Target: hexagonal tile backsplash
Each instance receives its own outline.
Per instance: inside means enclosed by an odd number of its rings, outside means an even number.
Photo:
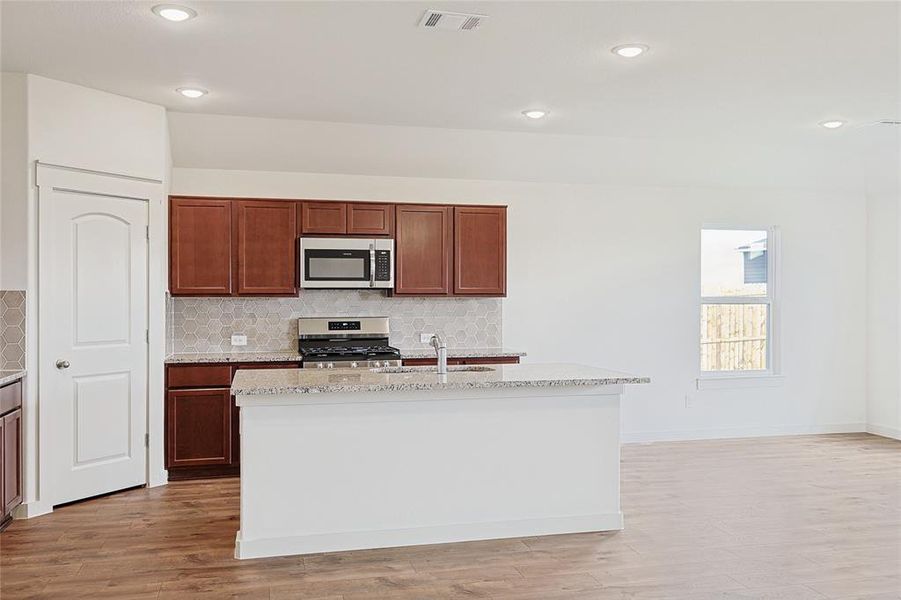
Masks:
[[[25,355],[26,345],[25,334],[26,316],[25,291],[0,291],[0,370],[16,370],[25,368]]]
[[[409,298],[387,297],[381,292],[365,290],[305,290],[299,298],[170,298],[168,304],[168,348],[170,352],[272,351],[296,350],[296,318],[303,317],[389,316],[391,330],[390,341],[393,346],[406,349],[424,348],[428,345],[419,342],[419,333],[439,333],[445,336],[450,347],[484,348],[502,346],[502,300],[495,298]],[[247,347],[231,347],[230,338],[234,332],[248,336]]]

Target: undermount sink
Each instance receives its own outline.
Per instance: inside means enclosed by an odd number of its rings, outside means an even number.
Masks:
[[[437,373],[437,366],[401,366],[399,367],[391,367],[373,368],[369,371],[376,373],[384,373],[388,374],[397,373]],[[467,372],[485,372],[494,371],[495,367],[483,366],[448,366],[448,373]]]

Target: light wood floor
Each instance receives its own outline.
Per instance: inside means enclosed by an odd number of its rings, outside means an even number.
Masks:
[[[901,599],[901,443],[877,437],[853,434],[625,446],[623,452],[623,500],[627,529],[616,534],[584,534],[242,561],[232,559],[234,535],[238,525],[238,488],[236,480],[179,483],[151,490],[136,490],[63,508],[45,517],[13,523],[0,537],[0,599],[27,598],[243,598],[355,600],[373,598],[423,599],[490,598],[546,600],[567,599],[738,599],[801,600],[826,599]]]

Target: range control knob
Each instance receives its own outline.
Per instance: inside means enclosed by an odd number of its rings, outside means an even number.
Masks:
[[[324,364],[320,362],[315,366],[319,369],[320,369],[324,368]]]
[[[351,362],[350,367],[352,368],[356,368],[358,367],[358,363],[354,361],[355,362]]]
[[[381,363],[378,361],[373,361],[372,364],[373,367],[377,368],[381,366]]]
[[[326,366],[327,369],[333,369],[334,367],[334,363],[329,362]]]

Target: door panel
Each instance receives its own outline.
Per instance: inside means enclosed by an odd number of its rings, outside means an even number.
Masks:
[[[39,173],[40,231],[40,300],[40,338],[39,351],[42,415],[53,438],[51,462],[53,473],[52,503],[58,504],[138,485],[146,481],[147,346],[148,250],[147,230],[149,201],[131,195],[113,196],[109,190],[121,188],[130,195],[138,184],[106,177],[62,172],[50,176]],[[104,191],[93,193],[90,186],[96,183]]]
[[[167,395],[167,467],[199,466],[210,465],[229,465],[232,461],[232,403],[229,389],[207,389],[170,391]]]
[[[347,234],[360,235],[392,235],[394,231],[394,205],[388,204],[362,203],[349,203],[347,210]]]
[[[302,234],[345,234],[347,225],[347,204],[342,202],[313,202],[305,201],[302,205]]]
[[[396,258],[395,293],[399,295],[446,295],[452,292],[451,273],[452,254],[451,249],[453,225],[453,207],[425,205],[397,205],[396,210]]]
[[[22,458],[21,454],[22,444],[22,413],[21,408],[3,417],[1,440],[2,439],[2,449],[0,459],[2,465],[3,480],[1,485],[2,491],[0,495],[3,500],[4,513],[9,513],[22,502],[23,495],[22,478]]]
[[[242,295],[294,295],[296,291],[296,215],[295,204],[291,202],[249,200],[245,201],[234,201],[234,222],[237,245],[237,294]]]
[[[454,293],[458,295],[481,295],[502,296],[506,294],[506,207],[455,207],[454,212]]]
[[[174,295],[230,295],[232,291],[232,230],[231,201],[224,199],[206,199],[172,198],[170,202],[170,292]]]

